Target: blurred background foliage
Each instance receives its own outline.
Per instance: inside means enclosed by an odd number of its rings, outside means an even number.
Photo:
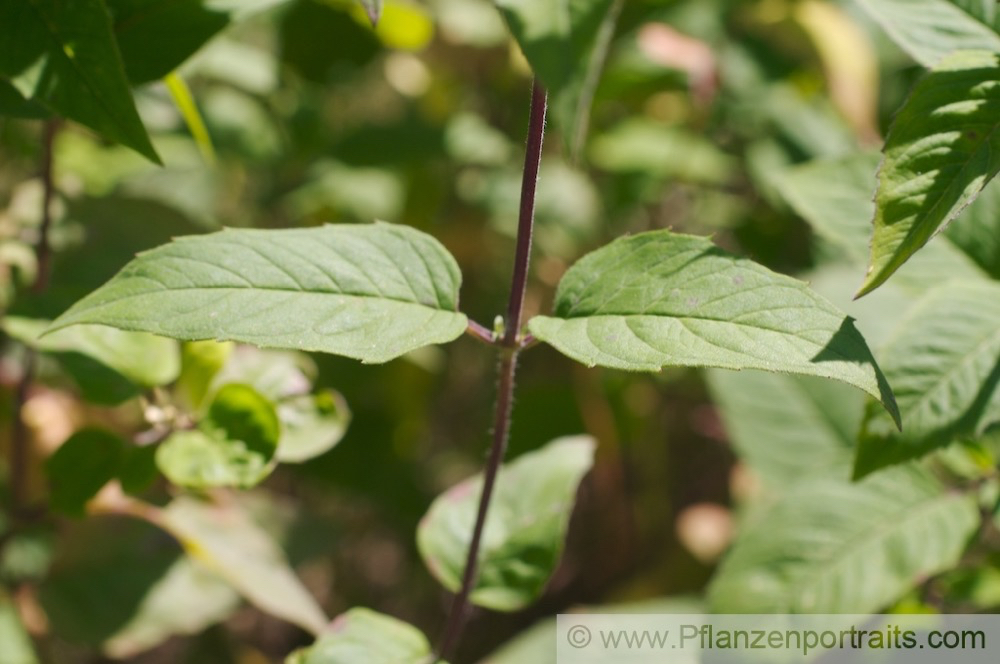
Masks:
[[[43,188],[38,178],[41,122],[0,118],[0,302],[8,315],[51,318],[116,273],[134,254],[174,237],[228,226],[274,228],[382,219],[414,226],[435,235],[457,258],[463,271],[462,309],[486,325],[506,305],[531,73],[490,0],[387,0],[376,30],[352,0],[261,1],[244,4],[236,19],[163,82],[166,71],[130,71],[140,113],[163,163],[162,168],[71,123],[60,129],[54,143],[56,202],[52,280],[45,295],[30,294]],[[546,311],[560,275],[574,259],[622,234],[663,227],[702,235],[784,273],[804,274],[844,251],[814,234],[780,193],[788,168],[819,158],[839,158],[879,145],[889,120],[921,70],[850,3],[833,0],[629,0],[623,4],[581,152],[572,156],[557,123],[550,128],[541,174],[535,251],[527,302],[528,314]],[[583,368],[541,346],[523,357],[509,455],[518,456],[560,436],[587,432],[600,440],[594,472],[583,482],[560,568],[539,603],[514,614],[476,613],[456,661],[530,661],[532,631],[493,659],[489,655],[544,617],[574,606],[699,597],[733,532],[733,507],[760,490],[761,477],[737,462],[701,374],[681,369],[645,376]],[[360,604],[407,620],[432,637],[440,632],[449,599],[420,563],[413,532],[435,496],[482,467],[492,409],[494,357],[468,338],[377,367],[329,356],[297,357],[315,391],[333,395],[353,416],[340,444],[306,463],[281,466],[264,484],[239,498],[252,532],[270,532],[327,616]],[[0,644],[15,607],[45,661],[69,664],[109,661],[255,664],[276,661],[309,639],[304,630],[241,603],[230,587],[191,563],[167,535],[143,522],[109,517],[80,520],[53,516],[9,532],[1,514]],[[103,383],[80,354],[51,352],[38,357],[38,379],[23,408],[32,439],[31,496],[43,502],[49,494],[42,461],[77,429],[97,424],[129,439],[148,434],[156,397],[113,374]],[[0,366],[4,449],[26,352],[9,325]],[[139,484],[148,500],[165,506],[170,494],[162,478]],[[205,125],[200,129],[175,101],[188,89]],[[855,270],[826,292],[846,292],[862,275]],[[158,609],[147,601],[168,578],[173,583]],[[697,606],[697,599],[679,599],[669,606]]]

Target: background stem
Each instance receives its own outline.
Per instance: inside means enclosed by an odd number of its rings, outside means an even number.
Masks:
[[[470,607],[469,599],[478,576],[479,552],[485,523],[497,476],[506,452],[513,400],[514,380],[519,350],[519,338],[530,257],[534,218],[536,188],[543,143],[546,109],[546,93],[536,80],[532,86],[531,106],[523,177],[516,251],[504,337],[500,342],[499,378],[494,416],[493,437],[488,460],[486,465],[476,519],[467,555],[461,586],[453,601],[437,654],[443,659],[448,660],[459,640],[467,620]]]

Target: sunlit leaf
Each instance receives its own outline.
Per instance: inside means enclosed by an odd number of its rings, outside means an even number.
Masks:
[[[299,626],[313,633],[322,632],[328,621],[322,610],[294,574],[280,548],[234,501],[223,505],[212,505],[185,496],[173,500],[163,511],[163,525],[180,540],[188,554],[235,587],[247,600],[262,610]]]
[[[858,483],[830,478],[816,478],[796,484],[766,513],[747,526],[717,572],[708,592],[712,613],[845,613],[868,614],[885,608],[926,577],[954,566],[980,525],[975,498],[950,491],[917,467],[891,469]]]
[[[305,461],[326,452],[339,442],[346,432],[350,417],[350,411],[344,398],[338,393],[331,390],[325,390],[313,395],[300,395],[284,400],[277,405],[277,410],[282,426],[282,432],[276,458],[283,463],[293,463]]]
[[[473,603],[497,610],[514,611],[532,602],[540,595],[559,561],[578,484],[593,464],[594,440],[587,436],[559,438],[537,451],[524,454],[501,468],[484,531],[479,557],[479,577],[471,595]],[[435,500],[419,526],[417,536],[418,547],[430,571],[449,590],[456,591],[460,585],[482,487],[482,476],[478,475],[457,485]]]
[[[213,379],[226,363],[235,345],[229,342],[199,341],[182,343],[181,350],[181,370],[177,383],[177,388],[183,395],[189,406],[193,409],[198,409],[208,392]]]
[[[103,287],[82,300],[52,324],[52,331],[80,323],[97,323],[130,330],[142,330],[186,340],[216,339],[339,354],[369,362],[384,362],[424,345],[449,342],[463,333],[468,319],[456,311],[460,274],[454,259],[435,239],[409,227],[381,223],[369,225],[331,225],[319,228],[279,230],[229,230],[207,235],[182,238],[139,256]]]
[[[126,659],[160,644],[172,636],[198,634],[208,627],[224,620],[240,606],[240,596],[230,585],[186,556],[177,559],[165,573],[148,590],[126,624],[109,637],[102,646],[105,653],[117,659]]]
[[[0,653],[3,657],[4,664],[39,664],[31,639],[20,620],[17,609],[7,594],[0,589],[0,645]]]
[[[1000,421],[1000,286],[995,282],[950,282],[928,293],[900,323],[898,332],[888,341],[881,354],[886,375],[895,389],[904,429],[897,432],[877,411],[868,412],[860,441],[854,474],[861,476],[885,466],[917,457],[947,445],[959,437],[981,434],[991,425]]]
[[[997,33],[996,26],[987,20],[984,13],[972,9],[978,0],[857,0],[860,5],[878,22],[891,38],[916,60],[927,67],[933,67],[953,51],[964,49],[979,49],[1000,51],[1000,37]]]
[[[0,41],[5,45],[0,51],[0,77],[8,79],[24,98],[36,102],[57,114],[77,121],[157,162],[158,158],[135,108],[128,82],[111,27],[111,20],[102,0],[77,0],[70,2],[55,0],[29,0],[0,3]]]
[[[752,371],[733,371],[712,370],[707,373],[709,387],[718,406],[729,438],[742,459],[771,489],[782,489],[805,477],[845,467],[853,456],[855,441],[864,409],[863,394],[841,383],[810,377]]]
[[[997,129],[1000,118],[1000,53],[978,52],[959,52],[947,58],[919,83],[894,121],[886,141],[885,158],[879,172],[874,231],[868,274],[858,294],[862,295],[879,286],[914,253],[961,212],[979,193],[1000,168],[1000,134]]]
[[[727,254],[705,238],[676,234],[663,230],[621,238],[581,259],[566,272],[557,289],[554,317],[538,316],[528,322],[529,332],[580,363],[637,371],[656,371],[666,366],[698,366],[734,369],[755,369],[833,378],[854,386],[879,399],[894,418],[898,414],[892,393],[865,342],[850,319],[800,281],[770,271],[752,261]]]
[[[400,620],[363,608],[354,608],[339,616],[319,636],[314,644],[291,654],[286,660],[286,664],[354,664],[361,661],[370,664],[429,664],[434,661],[431,657],[431,648],[425,636],[414,627]]]

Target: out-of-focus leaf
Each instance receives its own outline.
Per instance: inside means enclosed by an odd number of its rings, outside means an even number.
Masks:
[[[286,203],[292,215],[298,218],[369,220],[373,218],[393,218],[402,214],[405,203],[406,192],[398,175],[382,168],[351,167],[331,160],[322,160],[310,166],[309,181],[286,196]]]
[[[214,165],[216,161],[214,146],[209,133],[189,87],[182,77],[175,72],[171,72],[164,77],[164,81],[173,100],[207,164]]]
[[[136,110],[112,31],[110,17],[102,0],[77,0],[73,2],[54,0],[33,0],[26,2],[5,2],[0,5],[0,40],[5,45],[0,51],[0,77],[6,78],[24,98],[38,103],[55,113],[77,121],[135,150],[155,162],[159,160]]]
[[[212,505],[187,497],[178,497],[163,510],[163,523],[181,542],[188,554],[235,587],[247,600],[262,610],[299,626],[317,635],[326,627],[328,620],[313,598],[296,577],[280,548],[235,502],[224,505]]]
[[[202,0],[106,0],[114,21],[114,30],[129,80],[136,85],[162,78],[174,70],[211,38],[228,25],[229,15],[206,7]]]
[[[0,655],[3,659],[4,664],[39,664],[31,639],[22,624],[16,608],[7,594],[0,590]]]
[[[265,349],[237,345],[229,356],[223,367],[217,372],[208,389],[209,394],[230,383],[242,383],[250,385],[261,394],[276,402],[292,396],[307,394],[311,389],[312,381],[316,373],[316,366],[309,357],[303,353]]]
[[[566,272],[557,288],[554,317],[538,316],[528,322],[529,332],[580,363],[637,371],[656,371],[666,366],[697,366],[733,369],[757,369],[830,378],[850,384],[879,399],[894,419],[899,415],[889,387],[863,339],[846,316],[802,282],[770,271],[752,261],[728,255],[706,238],[677,234],[664,230],[623,237],[581,259]]]
[[[389,0],[384,6],[374,31],[379,40],[388,48],[401,50],[420,51],[427,47],[433,39],[435,26],[430,14],[423,4],[410,0]]]
[[[295,463],[305,461],[326,452],[339,442],[345,433],[350,419],[350,411],[344,398],[338,393],[331,390],[324,390],[314,395],[304,395],[292,397],[281,402],[276,406],[282,426],[282,432],[276,456],[277,460],[284,463]]]
[[[900,323],[897,334],[890,340],[881,353],[886,374],[894,388],[903,422],[903,431],[896,431],[875,411],[867,413],[855,466],[855,475],[859,477],[885,466],[918,457],[949,444],[958,437],[979,435],[1000,419],[1000,285],[991,281],[978,282],[951,282],[929,292]]]
[[[44,107],[37,103],[28,100],[7,80],[0,78],[0,114],[7,116],[33,119],[46,118],[51,115]]]
[[[787,203],[812,226],[816,233],[845,252],[850,260],[863,264],[868,258],[875,206],[872,197],[880,157],[873,153],[858,153],[842,158],[817,160],[782,171],[775,181],[778,191]],[[954,278],[974,279],[986,276],[979,267],[944,237],[915,255],[898,272],[892,283],[908,291],[919,293],[940,284],[942,280]],[[988,212],[977,200],[951,228],[966,228]]]
[[[886,141],[885,158],[880,168],[869,270],[858,296],[869,292],[881,284],[912,255],[970,204],[1000,169],[1000,74],[1000,53],[963,51],[949,56],[918,84],[893,123]]]
[[[512,33],[536,75],[549,93],[551,110],[550,114],[560,127],[571,154],[575,154],[583,144],[593,96],[605,59],[617,16],[622,4],[619,0],[495,0]]]
[[[4,330],[13,337],[42,352],[59,353],[79,353],[94,359],[140,386],[149,387],[164,385],[173,381],[180,373],[180,355],[178,345],[175,341],[143,332],[131,332],[100,325],[81,325],[44,336],[40,336],[49,325],[49,321],[7,316],[3,323]]]
[[[997,32],[995,23],[987,22],[984,12],[972,10],[977,0],[857,0],[860,5],[878,22],[892,39],[916,60],[927,67],[933,67],[955,50],[978,49],[1000,51],[1000,36]]]
[[[379,41],[369,28],[360,24],[349,12],[350,6],[338,7],[315,0],[305,0],[293,4],[282,16],[280,29],[281,41],[281,60],[307,80],[324,85],[339,70],[364,65],[372,60],[381,48]]]
[[[949,225],[943,235],[937,242],[949,241],[960,248],[994,279],[1000,279],[1000,183],[993,180],[953,223]],[[931,247],[927,246],[924,251]]]
[[[172,636],[197,634],[209,626],[224,620],[238,608],[241,599],[238,593],[218,576],[206,570],[201,564],[184,555],[177,560],[148,590],[126,624],[105,640],[102,647],[106,654],[117,659],[126,659],[157,646]]]
[[[180,239],[139,256],[108,283],[72,307],[52,324],[51,331],[81,323],[96,323],[131,330],[142,330],[186,340],[216,339],[340,354],[367,362],[385,362],[421,346],[451,341],[461,335],[468,324],[465,315],[457,312],[460,273],[453,257],[432,237],[406,226],[381,223],[366,225],[331,225],[320,228],[277,230],[234,230]]]
[[[159,446],[156,455],[156,462],[161,471],[176,485],[198,488],[221,486],[250,487],[258,483],[274,469],[272,463],[281,433],[280,423],[274,405],[250,386],[235,383],[225,385],[215,395],[201,424],[201,431],[177,431]]]
[[[707,374],[710,389],[718,406],[730,440],[743,460],[772,489],[780,490],[803,478],[829,472],[835,467],[845,468],[853,456],[855,441],[864,409],[864,395],[843,384],[812,377],[752,371],[732,371],[710,370]]]
[[[105,430],[85,429],[75,433],[59,447],[47,461],[45,466],[50,484],[50,503],[53,508],[61,512],[75,516],[82,516],[87,502],[109,481],[117,476],[125,453],[125,443],[117,436]]]
[[[885,608],[922,580],[956,564],[979,525],[979,515],[974,497],[951,492],[919,468],[905,467],[886,471],[858,483],[830,478],[818,478],[796,484],[771,508],[747,527],[717,572],[709,590],[709,606],[713,613],[873,613]]]
[[[687,181],[719,184],[728,181],[734,172],[735,164],[731,158],[720,151],[708,140],[696,134],[649,120],[629,119],[594,139],[589,147],[589,156],[593,164],[602,170],[621,173],[640,173],[665,178],[674,178]]]
[[[234,347],[231,342],[195,341],[181,344],[181,369],[177,384],[177,388],[192,409],[197,409],[207,395],[213,379],[226,363]]]
[[[321,633],[314,644],[291,654],[286,660],[286,664],[354,664],[361,661],[370,664],[426,664],[431,661],[431,648],[425,636],[414,627],[398,619],[363,608],[354,608],[336,618],[331,625]]]
[[[127,446],[125,454],[118,472],[118,478],[123,491],[132,495],[140,494],[152,485],[158,475],[158,470],[155,459],[156,448],[151,446]]]
[[[502,611],[513,611],[528,605],[540,595],[559,561],[578,485],[593,463],[595,441],[587,435],[557,439],[537,451],[525,454],[501,468],[485,527],[479,557],[479,577],[470,599],[478,605]],[[482,487],[482,476],[478,475],[455,486],[436,499],[418,527],[417,540],[422,557],[433,575],[449,590],[456,592],[460,585]]]

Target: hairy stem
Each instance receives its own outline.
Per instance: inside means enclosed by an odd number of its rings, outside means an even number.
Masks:
[[[514,379],[520,345],[519,337],[530,257],[534,218],[536,187],[543,143],[546,108],[546,93],[536,80],[533,85],[522,189],[516,251],[504,337],[499,340],[500,350],[499,375],[493,427],[493,438],[485,470],[475,523],[467,555],[461,586],[453,601],[443,635],[437,650],[438,657],[446,660],[450,658],[465,626],[470,608],[470,596],[478,577],[479,555],[483,532],[496,479],[507,449],[514,388]]]

